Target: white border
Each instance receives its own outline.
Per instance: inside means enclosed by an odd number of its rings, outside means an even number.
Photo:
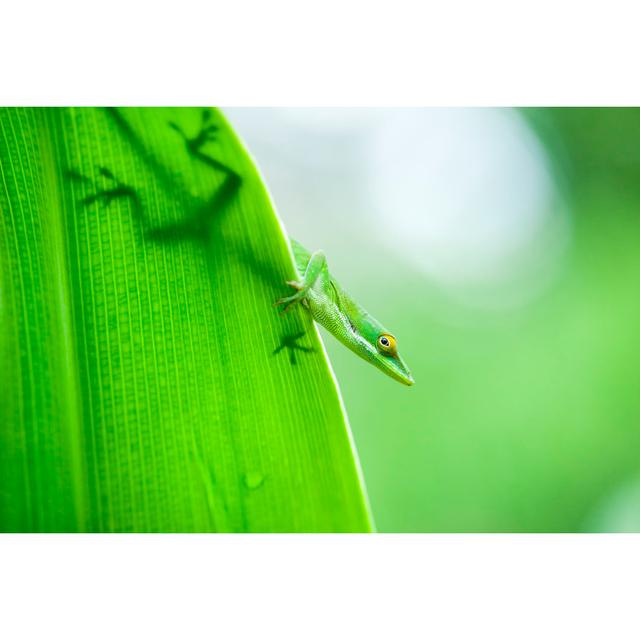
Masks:
[[[132,638],[276,638],[280,639],[389,638],[415,638],[568,639],[637,638],[640,626],[637,610],[637,587],[640,564],[636,535],[458,536],[430,535],[219,536],[106,535],[102,536],[5,536],[0,547],[1,638],[95,639]]]
[[[344,105],[412,106],[417,105],[630,105],[640,103],[640,86],[637,80],[637,9],[634,3],[611,0],[607,3],[543,0],[531,4],[504,0],[431,2],[414,0],[326,0],[319,2],[288,0],[184,0],[179,3],[113,0],[107,4],[74,0],[44,1],[24,0],[3,5],[0,38],[0,104],[117,104],[171,104],[327,106]]]

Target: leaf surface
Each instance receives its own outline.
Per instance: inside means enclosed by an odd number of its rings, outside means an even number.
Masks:
[[[295,277],[291,252],[264,185],[250,158],[219,111],[203,109],[0,109],[0,338],[2,401],[0,408],[0,529],[7,531],[185,532],[368,531],[371,525],[359,471],[340,397],[315,326],[302,308],[280,317],[271,304],[287,291],[283,281]]]

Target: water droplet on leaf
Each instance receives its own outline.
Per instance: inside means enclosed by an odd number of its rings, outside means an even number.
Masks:
[[[251,471],[244,474],[244,483],[247,488],[252,490],[258,489],[264,482],[264,476],[261,472],[257,471]]]

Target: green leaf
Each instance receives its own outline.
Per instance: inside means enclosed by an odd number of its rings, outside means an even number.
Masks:
[[[0,407],[0,529],[7,531],[211,531],[230,532],[370,531],[370,518],[342,404],[316,328],[302,308],[281,317],[272,305],[295,274],[289,247],[266,190],[250,158],[219,111],[203,109],[64,109],[0,109],[0,337],[2,401]]]

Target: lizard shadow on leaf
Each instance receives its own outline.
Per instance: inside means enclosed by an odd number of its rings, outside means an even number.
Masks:
[[[106,107],[105,111],[120,131],[136,153],[142,158],[156,176],[166,190],[170,193],[175,190],[175,186],[174,179],[170,173],[147,148],[145,144],[140,140],[129,124],[116,107]]]
[[[172,121],[168,121],[168,126],[180,135],[185,143],[188,153],[213,169],[231,176],[241,177],[233,169],[216,159],[202,151],[202,147],[208,143],[216,141],[220,126],[211,123],[212,112],[206,108],[201,111],[201,123],[199,132],[192,138],[188,137],[180,125]]]
[[[151,227],[144,223],[140,198],[136,198],[136,211],[142,223],[144,236],[150,240],[161,242],[171,242],[194,241],[208,251],[208,268],[212,269],[212,255],[219,251],[223,251],[228,254],[235,253],[240,261],[263,280],[266,285],[273,289],[274,301],[281,292],[280,284],[286,280],[286,274],[270,261],[261,261],[246,243],[231,243],[216,232],[220,229],[223,215],[230,210],[229,203],[237,196],[243,181],[239,173],[201,150],[204,145],[215,140],[221,128],[212,122],[212,112],[208,109],[202,109],[199,131],[192,137],[188,135],[181,126],[172,121],[167,123],[168,127],[183,140],[187,154],[195,160],[209,167],[213,171],[225,174],[225,179],[209,201],[203,204],[185,220],[156,227]],[[172,177],[152,153],[151,154],[116,107],[105,110],[137,154],[141,156],[161,182],[170,190],[173,186]],[[96,198],[107,202],[117,194],[112,193],[103,195],[97,193]]]
[[[307,334],[305,331],[301,331],[294,334],[286,335],[281,338],[280,345],[271,353],[275,356],[285,349],[288,351],[290,364],[297,365],[296,352],[307,353],[311,353],[316,352],[314,348],[297,344],[297,341]]]
[[[155,227],[145,224],[145,236],[150,240],[163,242],[202,241],[206,245],[212,233],[210,225],[221,213],[240,187],[242,181],[240,175],[226,167],[223,163],[208,158],[208,164],[213,168],[228,175],[223,183],[210,200],[188,214],[184,220]],[[117,108],[109,107],[106,112],[136,153],[140,156],[163,186],[167,193],[176,193],[175,178],[168,170],[146,146]],[[212,128],[217,129],[214,125],[208,125],[191,140],[182,132],[188,154],[204,162],[207,156],[199,151],[200,146],[211,140]],[[203,121],[210,119],[211,111],[206,111],[209,115]]]
[[[190,137],[179,124],[172,121],[167,123],[168,127],[181,137],[187,153],[195,160],[208,166],[211,170],[226,175],[223,183],[213,195],[211,199],[203,204],[185,220],[160,227],[145,228],[145,234],[149,239],[163,242],[202,241],[202,246],[214,251],[236,252],[240,260],[245,264],[267,284],[275,288],[287,278],[273,263],[259,260],[254,252],[243,243],[231,243],[216,232],[220,227],[223,215],[230,210],[229,204],[238,194],[243,182],[241,175],[233,169],[202,151],[203,146],[216,140],[220,127],[212,122],[213,112],[208,109],[202,109],[200,128],[194,136]],[[108,108],[107,112],[138,154],[145,160],[159,178],[170,189],[173,185],[170,174],[140,140],[123,116],[116,108]]]
[[[221,128],[212,121],[212,110],[202,108],[200,127],[195,136],[189,136],[180,125],[172,121],[167,122],[168,127],[181,137],[188,155],[197,161],[207,166],[213,171],[225,175],[224,181],[211,198],[184,221],[145,230],[145,236],[151,240],[162,242],[192,241],[201,243],[202,247],[208,249],[206,253],[208,269],[213,270],[213,256],[219,251],[236,255],[238,260],[262,280],[266,287],[273,292],[273,300],[277,299],[282,293],[285,280],[290,277],[277,262],[260,259],[256,251],[251,248],[251,242],[234,243],[215,232],[221,228],[223,215],[231,209],[228,205],[237,196],[243,182],[241,175],[233,169],[203,151],[203,146],[216,140]],[[109,107],[108,112],[118,127],[167,188],[171,188],[173,183],[170,174],[144,145],[117,109]],[[296,364],[295,351],[308,352],[312,348],[301,348],[294,342],[306,332],[300,325],[300,319],[293,315],[289,315],[286,324],[293,333],[283,339],[283,347],[289,349],[291,363]]]
[[[100,204],[107,207],[113,202],[121,198],[131,199],[132,207],[132,213],[135,222],[142,231],[144,227],[143,210],[141,201],[139,196],[134,188],[117,179],[111,170],[103,166],[97,166],[97,175],[104,180],[107,184],[106,188],[101,188],[94,179],[84,175],[73,169],[67,169],[64,173],[65,178],[71,182],[78,184],[84,184],[93,187],[94,193],[84,197],[79,202],[84,206],[89,206],[93,204]]]
[[[213,232],[206,216],[213,212],[219,213],[214,220],[218,223],[222,222],[221,214],[229,209],[227,205],[237,194],[242,184],[242,178],[235,170],[203,152],[202,147],[208,143],[216,140],[220,128],[212,122],[212,112],[205,108],[201,112],[201,121],[199,133],[190,138],[179,124],[171,121],[167,125],[178,134],[184,142],[187,153],[213,170],[224,173],[226,177],[222,185],[211,200],[204,206],[205,210],[194,218],[193,233],[200,233],[206,235],[210,247],[214,253],[218,250],[236,254],[242,263],[248,266],[251,271],[262,279],[265,284],[273,286],[277,283],[285,280],[284,274],[279,272],[272,262],[258,260],[256,251],[248,247],[246,243],[232,243]],[[175,229],[168,229],[169,234],[173,234]]]
[[[217,172],[226,173],[225,181],[213,198],[206,206],[209,212],[219,212],[214,220],[221,224],[220,213],[226,209],[229,201],[235,197],[242,183],[240,175],[231,168],[202,151],[203,146],[216,140],[219,127],[211,122],[211,111],[205,109],[201,113],[201,123],[199,132],[193,137],[189,137],[179,124],[170,121],[167,125],[183,139],[188,154]],[[212,227],[206,219],[198,216],[194,219],[200,223],[192,230],[207,238],[211,257],[218,251],[225,251],[227,255],[235,253],[240,263],[246,265],[251,272],[259,277],[267,288],[273,290],[273,298],[276,299],[278,292],[277,286],[286,280],[286,275],[274,262],[258,258],[258,252],[251,248],[251,242],[233,243],[212,232]],[[281,344],[272,354],[275,355],[285,348],[289,351],[289,360],[292,365],[297,364],[296,351],[304,353],[314,352],[314,348],[297,345],[296,341],[306,334],[306,330],[300,327],[299,319],[290,315],[286,324],[293,333],[284,337]],[[170,233],[175,233],[171,228]]]

